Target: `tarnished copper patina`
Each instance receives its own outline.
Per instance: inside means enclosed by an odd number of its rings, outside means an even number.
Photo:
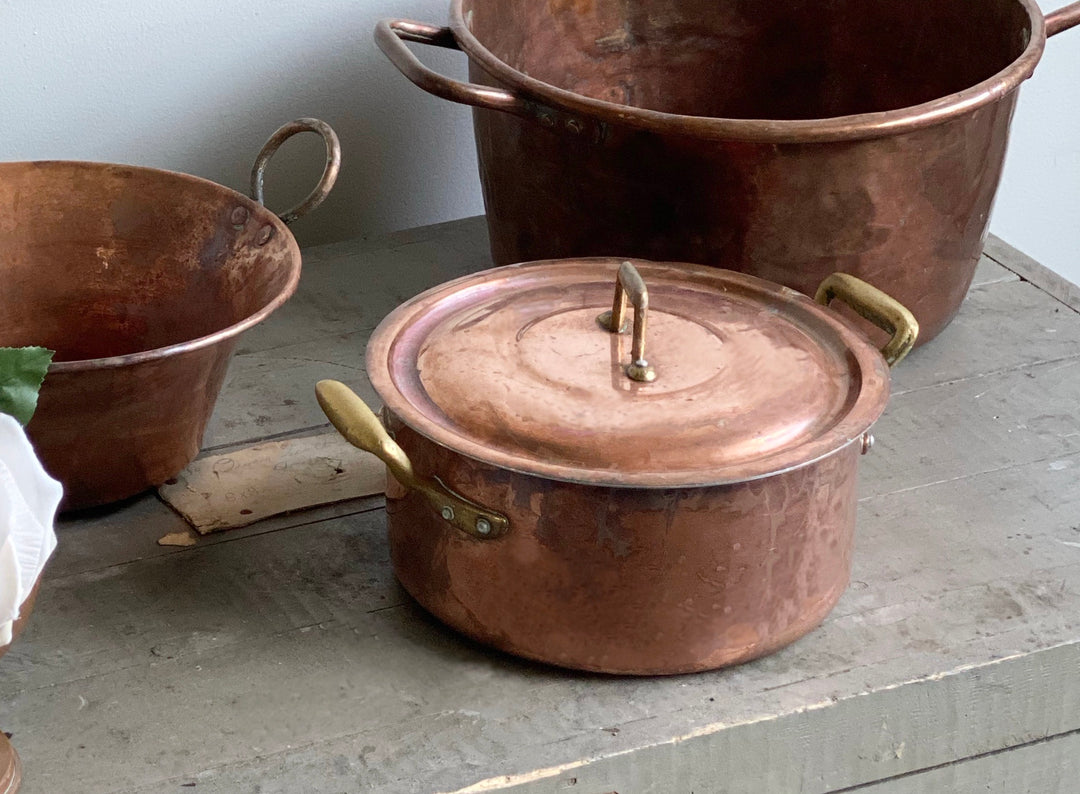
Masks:
[[[381,48],[409,79],[432,94],[474,106],[476,142],[495,263],[572,256],[630,256],[698,262],[744,271],[810,293],[834,269],[854,274],[885,290],[911,309],[922,327],[921,341],[932,339],[952,319],[974,275],[999,179],[1018,88],[1040,59],[1047,37],[1080,23],[1080,2],[1043,16],[1032,0],[923,0],[911,4],[887,0],[548,0],[452,0],[449,28],[401,20],[379,22],[375,36]],[[469,55],[471,85],[451,80],[424,67],[401,40],[462,49]]]
[[[387,509],[392,560],[399,580],[422,605],[460,631],[506,651],[568,667],[632,674],[677,673],[723,666],[770,652],[806,633],[824,618],[848,583],[855,514],[856,460],[888,397],[888,366],[883,355],[836,313],[787,288],[745,275],[698,265],[587,259],[531,263],[490,270],[437,287],[400,306],[379,325],[368,344],[367,373],[385,404],[385,430],[347,386],[329,380],[318,384],[319,402],[345,438],[388,461]],[[838,297],[891,332],[890,357],[899,361],[914,342],[918,325],[902,307],[856,279],[837,275],[821,291],[822,302]],[[623,293],[631,302],[618,323]]]
[[[0,729],[0,794],[14,794],[19,790],[22,777],[22,769],[19,757],[4,732]],[[19,612],[19,617],[12,626],[12,642],[0,647],[0,658],[4,655],[22,632],[33,609],[41,582],[40,577],[20,607]]]
[[[122,499],[174,476],[196,455],[238,334],[267,317],[296,290],[301,266],[300,252],[285,223],[255,200],[213,182],[178,173],[113,164],[53,161],[0,163],[0,346],[40,345],[56,351],[27,432],[44,467],[64,485],[64,510]],[[304,118],[283,127],[269,140],[253,171],[254,194],[261,198],[262,172],[270,155],[286,136],[306,129],[321,133],[327,142],[327,165],[319,185],[291,218],[322,201],[336,177],[341,158],[336,136],[322,121]]]

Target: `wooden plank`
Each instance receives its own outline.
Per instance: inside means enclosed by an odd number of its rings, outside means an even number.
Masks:
[[[345,382],[376,409],[381,405],[363,369],[363,356],[369,332],[364,331],[290,345],[271,351],[237,357],[231,362],[225,386],[203,440],[203,451],[211,452],[227,447],[254,443],[283,434],[326,429],[329,425],[315,398],[314,387],[320,379],[331,378]]]
[[[170,549],[139,560],[63,577],[51,576],[44,584],[30,627],[4,660],[0,699],[67,682],[114,674],[127,668],[216,649],[228,649],[259,640],[270,643],[280,633],[326,622],[351,624],[369,611],[403,603],[404,596],[395,583],[389,568],[384,535],[385,518],[382,511],[369,511],[313,524],[299,524],[295,531],[271,531],[228,542],[233,533],[223,533],[218,543],[201,542],[197,547]]]
[[[305,250],[301,285],[296,295],[266,321],[247,331],[240,340],[202,445],[205,450],[262,440],[273,436],[327,426],[313,395],[314,384],[321,378],[335,378],[351,385],[366,399],[376,400],[363,371],[363,356],[370,333],[385,315],[410,297],[447,280],[492,266],[484,218],[478,217],[403,232],[373,240],[354,240]]]
[[[1077,395],[1080,391],[1080,357],[894,394],[886,411],[873,428],[876,443],[871,453],[862,459],[860,473],[867,495],[882,494],[998,470],[1039,460],[1051,460],[1080,451],[1080,413],[1076,409]]]
[[[878,779],[1080,727],[1077,663],[1080,604],[1080,494],[1075,487],[1080,453],[1057,466],[1040,463],[861,501],[854,585],[822,628],[780,653],[729,671],[662,679],[617,679],[563,672],[490,653],[442,628],[406,600],[390,576],[379,512],[192,549],[47,582],[28,633],[4,660],[0,709],[37,781],[26,792],[160,790],[167,782],[197,781],[201,791],[271,790],[308,775],[308,790],[429,791],[462,788],[484,779],[599,758],[595,779],[574,767],[579,784],[629,781],[634,792],[689,790],[722,772],[738,791],[823,791]],[[947,671],[1019,654],[997,677],[956,679],[955,690],[911,689],[908,680],[945,681]],[[881,759],[865,750],[886,710],[894,715],[903,757]],[[858,711],[823,715],[836,701]],[[795,779],[815,782],[805,789],[784,789]],[[772,721],[802,713],[789,729]],[[829,755],[814,737],[830,735]],[[1051,658],[1038,655],[1065,643]]]
[[[51,581],[74,575],[90,575],[132,562],[173,554],[175,550],[159,546],[156,541],[165,534],[189,531],[187,522],[157,498],[156,493],[148,492],[119,505],[73,516],[62,516],[57,523],[58,546],[49,562],[46,572],[46,580]],[[269,518],[254,525],[199,538],[199,546],[236,541],[255,535],[306,526],[333,519],[381,509],[384,502],[382,496],[357,499],[310,509],[300,514],[290,514]]]
[[[0,663],[0,715],[28,764],[24,792],[159,792],[195,782],[201,792],[347,791],[404,792],[457,791],[490,779],[495,790],[586,794],[706,791],[830,792],[919,777],[1080,729],[1080,488],[1080,446],[1075,404],[1080,385],[1076,319],[1066,308],[984,259],[971,294],[953,327],[896,372],[894,398],[875,430],[880,442],[863,464],[853,584],[822,628],[776,655],[727,671],[666,679],[616,679],[558,671],[495,654],[446,631],[409,601],[390,575],[379,500],[360,500],[204,538],[193,548],[159,548],[155,540],[184,523],[152,496],[61,523],[61,543],[27,634]],[[306,253],[301,291],[285,308],[245,337],[217,412],[211,446],[323,427],[309,390],[320,377],[337,376],[365,390],[361,354],[371,326],[411,291],[476,268],[487,251],[477,220],[379,241],[337,244]]]
[[[734,731],[725,725],[693,731],[635,753],[613,754],[589,761],[482,781],[446,794],[548,794],[562,789],[660,794],[676,791],[722,792],[726,794],[792,793],[809,794],[865,791],[894,794],[887,785],[833,787],[833,781],[851,774],[876,776],[883,770],[917,766],[927,757],[924,733],[932,732],[958,752],[983,721],[1012,720],[1014,711],[1040,706],[1059,712],[1052,686],[1080,667],[1080,654],[1074,646],[1008,660],[907,684],[904,690],[893,688],[857,698],[824,701],[805,710],[747,724]],[[898,788],[896,793],[948,794],[991,790],[1016,794],[1075,790],[1075,777],[1058,781],[1073,788],[952,788]],[[1036,777],[1019,766],[1006,778],[1016,783]],[[937,784],[957,779],[957,774],[942,770],[929,779]],[[982,768],[960,778],[982,778],[989,769]],[[1049,782],[1055,778],[1052,768],[1036,775]],[[1069,738],[1054,756],[1072,748]],[[1014,736],[1033,738],[1020,727]],[[1080,706],[1073,697],[1064,706]],[[901,780],[913,781],[922,775],[916,774]],[[815,741],[825,735],[829,742]]]
[[[1080,734],[1075,732],[964,760],[926,771],[863,786],[839,790],[831,794],[941,794],[945,792],[952,794],[1075,794],[1080,780]]]
[[[1080,356],[1080,316],[1030,284],[1014,280],[972,289],[955,319],[935,340],[911,353],[892,373],[894,393],[929,387],[1045,362],[1059,361]]]
[[[485,223],[481,217],[425,227],[371,240],[358,239],[304,250],[301,284],[297,294],[267,321],[245,333],[237,349],[239,356],[366,329],[370,331],[391,310],[409,298],[444,281],[492,266]]]
[[[976,288],[1002,282],[1015,281],[1020,278],[1015,273],[994,260],[985,254],[980,257],[973,279],[971,287]]]
[[[1035,260],[994,235],[989,235],[985,248],[985,255],[1010,270],[1067,306],[1080,312],[1080,287]]]
[[[869,693],[869,697],[825,698],[807,708],[764,719],[705,725],[693,730],[673,728],[670,741],[636,746],[621,739],[634,725],[609,726],[579,725],[577,730],[595,737],[596,755],[521,773],[502,774],[450,789],[437,781],[461,780],[463,769],[490,769],[504,742],[522,740],[536,721],[524,713],[504,731],[484,724],[493,704],[483,696],[468,713],[438,712],[381,726],[358,721],[353,731],[318,745],[297,745],[275,753],[261,744],[251,760],[173,776],[130,789],[131,794],[148,794],[193,781],[203,794],[232,794],[247,791],[275,794],[300,791],[369,791],[392,794],[423,792],[549,794],[571,791],[658,794],[699,791],[729,794],[810,794],[863,790],[862,785],[834,787],[835,780],[879,775],[986,745],[986,725],[1005,720],[1016,741],[1033,741],[1048,722],[1035,716],[1038,709],[1075,716],[1076,698],[1061,700],[1054,687],[1069,686],[1063,675],[1076,673],[1078,657],[1075,645],[992,663]],[[1056,789],[998,788],[1009,794],[1043,794]],[[962,794],[964,788],[915,788],[915,792]],[[346,702],[362,715],[370,713],[351,698]],[[930,731],[940,739],[936,749],[924,738]],[[168,774],[174,758],[166,754],[162,775]],[[239,692],[240,706],[249,696],[246,687]]]
[[[379,459],[350,445],[335,431],[327,433],[264,443],[198,458],[175,478],[158,489],[160,497],[181,515],[201,534],[246,526],[269,517],[310,507],[383,493],[386,479],[385,466]]]

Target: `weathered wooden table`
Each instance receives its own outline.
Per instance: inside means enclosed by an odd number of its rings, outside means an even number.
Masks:
[[[463,640],[425,615],[394,582],[388,563],[380,498],[338,503],[204,538],[191,548],[161,548],[156,540],[185,526],[154,494],[59,525],[60,542],[27,633],[0,665],[0,726],[12,733],[25,765],[24,794],[116,792],[488,792],[584,794],[1008,792],[1080,792],[1080,321],[1078,292],[1017,252],[992,239],[961,314],[946,332],[897,368],[889,410],[874,430],[879,444],[863,462],[854,582],[822,629],[770,657],[727,671],[660,679],[626,679],[578,674],[518,661]],[[318,378],[337,377],[372,397],[361,364],[366,337],[386,311],[427,286],[488,265],[482,220],[472,219],[371,240],[308,249],[300,292],[279,313],[244,337],[206,440],[208,451],[327,429],[311,390]]]

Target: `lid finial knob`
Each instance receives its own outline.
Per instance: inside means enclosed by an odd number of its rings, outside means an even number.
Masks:
[[[625,369],[627,376],[636,382],[653,382],[656,378],[656,371],[645,358],[645,339],[649,301],[647,288],[640,274],[630,261],[624,261],[619,268],[612,311],[601,314],[598,318],[598,323],[611,333],[623,333],[625,329],[625,318],[628,299],[634,308],[634,314],[631,362]]]

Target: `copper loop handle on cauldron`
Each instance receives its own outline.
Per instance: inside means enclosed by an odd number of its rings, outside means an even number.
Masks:
[[[377,22],[374,34],[377,45],[403,75],[424,91],[453,102],[504,112],[536,121],[544,128],[594,143],[602,143],[608,134],[607,125],[583,115],[558,109],[504,89],[455,80],[439,74],[426,66],[404,45],[405,41],[450,49],[461,50],[452,29],[404,19],[384,19]]]
[[[322,380],[316,384],[316,395],[321,408],[334,426],[349,443],[380,458],[401,485],[423,495],[438,515],[458,529],[476,538],[486,540],[504,535],[509,529],[509,521],[504,515],[489,510],[456,493],[435,477],[427,478],[417,474],[405,452],[388,433],[380,420],[363,401],[345,384],[332,380]]]
[[[451,29],[405,19],[378,20],[375,30],[375,41],[382,51],[401,72],[412,82],[429,93],[454,102],[521,115],[529,115],[529,102],[505,90],[471,83],[465,83],[442,76],[425,66],[401,42],[407,41],[450,49],[460,49]]]
[[[1047,38],[1080,24],[1080,2],[1074,2],[1045,15],[1045,26]]]
[[[656,378],[656,371],[645,358],[645,341],[649,300],[647,288],[637,269],[627,260],[619,267],[612,310],[602,314],[596,319],[602,327],[612,333],[625,333],[625,318],[628,297],[634,308],[634,314],[631,362],[625,369],[627,376],[633,380],[640,382],[653,382]]]
[[[286,124],[279,128],[262,147],[254,163],[251,174],[251,197],[260,204],[264,204],[264,182],[265,170],[273,155],[285,140],[301,132],[308,131],[317,133],[323,138],[326,149],[326,159],[324,169],[317,185],[301,203],[278,216],[287,225],[310,212],[321,204],[326,198],[336,181],[341,166],[341,151],[339,139],[333,129],[321,120],[313,118],[301,118]]]
[[[861,316],[891,335],[892,339],[880,350],[887,364],[892,367],[899,363],[913,347],[919,332],[918,322],[909,310],[893,298],[864,281],[846,273],[834,273],[822,281],[815,295],[815,302],[828,307],[833,299],[839,298]]]

